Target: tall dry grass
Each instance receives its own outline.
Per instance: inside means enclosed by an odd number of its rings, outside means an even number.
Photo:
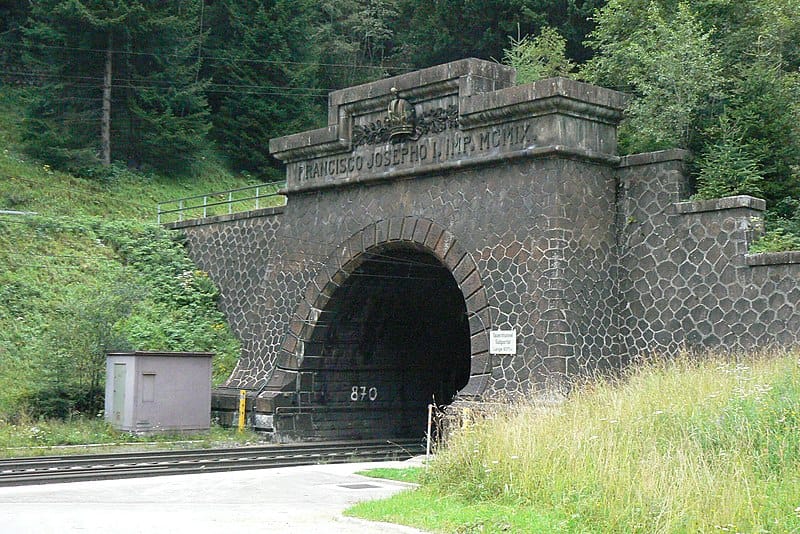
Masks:
[[[566,519],[564,531],[629,532],[800,532],[800,352],[766,354],[736,361],[719,357],[692,359],[688,357],[641,367],[619,382],[600,381],[578,388],[560,405],[547,408],[531,400],[484,413],[453,434],[430,467],[425,482],[439,490],[478,501],[494,499],[563,512]]]

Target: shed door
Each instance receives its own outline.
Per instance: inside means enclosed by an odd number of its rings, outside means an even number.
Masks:
[[[112,423],[122,424],[125,401],[126,373],[126,364],[122,363],[114,363],[113,386]]]

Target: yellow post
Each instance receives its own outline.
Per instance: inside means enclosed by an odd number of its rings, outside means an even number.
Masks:
[[[238,432],[242,432],[244,428],[245,424],[245,420],[246,400],[247,390],[242,389],[240,392],[239,404],[238,421]]]

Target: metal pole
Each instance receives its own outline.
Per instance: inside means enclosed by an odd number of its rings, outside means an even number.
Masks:
[[[228,196],[228,214],[231,214],[232,212],[232,202],[233,192],[231,191],[229,191]]]
[[[207,196],[204,196],[203,199],[203,217],[205,218],[207,215]]]
[[[183,201],[182,198],[179,202],[179,221],[183,221]]]
[[[255,201],[255,209],[259,209],[259,188],[257,185],[256,190]]]

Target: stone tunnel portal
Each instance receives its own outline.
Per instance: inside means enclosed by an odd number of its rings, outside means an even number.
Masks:
[[[303,371],[313,375],[314,426],[324,434],[327,426],[339,436],[357,439],[380,438],[414,438],[424,436],[428,404],[447,405],[470,378],[470,335],[464,298],[452,274],[431,253],[396,244],[365,253],[365,259],[333,294],[306,342]]]

